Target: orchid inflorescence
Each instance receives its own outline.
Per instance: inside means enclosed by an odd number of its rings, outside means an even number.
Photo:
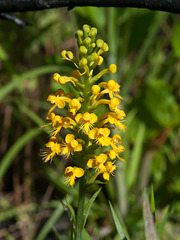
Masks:
[[[53,80],[61,86],[67,83],[72,85],[78,95],[76,99],[72,93],[65,93],[62,88],[58,89],[55,94],[50,94],[47,99],[52,105],[47,114],[47,120],[51,121],[43,127],[52,126],[51,136],[42,155],[44,162],[52,162],[54,155],[59,155],[67,159],[72,156],[75,165],[66,167],[64,175],[66,179],[65,183],[73,186],[76,178],[80,178],[87,173],[90,169],[94,169],[88,182],[92,184],[100,173],[105,180],[109,180],[110,174],[113,174],[116,168],[115,162],[117,158],[124,161],[119,155],[124,151],[120,134],[113,134],[115,128],[124,132],[125,128],[124,122],[125,114],[120,105],[122,97],[118,93],[120,90],[120,85],[113,80],[105,82],[96,83],[105,73],[116,73],[116,64],[112,64],[107,68],[94,75],[93,74],[94,69],[103,62],[103,58],[101,54],[108,51],[109,47],[101,38],[96,41],[97,29],[84,24],[83,29],[77,31],[76,36],[79,52],[79,58],[76,58],[71,51],[62,50],[61,55],[62,59],[70,61],[75,65],[76,69],[72,72],[70,76],[62,76],[58,73],[53,74]],[[103,105],[108,106],[110,110],[100,116],[97,110]],[[65,116],[57,114],[57,109],[68,109]],[[62,128],[66,129],[67,133],[64,139],[61,138],[60,133]],[[100,155],[92,154],[96,149],[100,149]],[[54,111],[56,108],[56,114]]]

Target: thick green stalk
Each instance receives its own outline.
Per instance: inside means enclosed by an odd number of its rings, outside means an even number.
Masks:
[[[84,221],[84,210],[85,194],[85,185],[86,181],[85,180],[86,176],[85,175],[80,179],[79,186],[79,192],[78,207],[77,211],[76,228],[76,236],[75,240],[82,240],[83,223]]]

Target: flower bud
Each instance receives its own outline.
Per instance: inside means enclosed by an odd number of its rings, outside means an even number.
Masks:
[[[92,46],[93,49],[96,45],[95,43],[92,43],[91,47]]]
[[[108,44],[104,42],[102,46],[102,50],[105,52],[106,52],[110,49],[109,48]]]
[[[72,52],[70,50],[69,52],[68,50],[67,55],[69,59],[73,59],[74,56]]]
[[[61,53],[61,57],[63,60],[67,58],[66,53],[68,52],[65,50],[64,49]]]
[[[57,84],[59,82],[60,74],[56,73],[54,73],[53,78],[53,79]]]
[[[83,30],[84,32],[89,33],[90,31],[90,27],[86,24],[84,25],[83,26]]]
[[[93,95],[97,95],[100,91],[100,89],[99,85],[93,85],[91,89]]]
[[[76,33],[77,36],[79,37],[83,37],[83,31],[82,30],[78,30]]]
[[[96,44],[98,48],[102,48],[104,41],[102,39],[98,39],[96,42]]]
[[[111,73],[115,73],[117,69],[117,66],[115,64],[111,64],[109,67],[109,72]]]
[[[91,54],[91,61],[95,61],[98,60],[98,54],[94,52],[94,53]]]
[[[87,64],[87,59],[83,57],[79,62],[79,66],[81,67],[85,67]]]
[[[92,38],[89,37],[85,38],[86,39],[82,42],[86,45],[89,45],[91,43],[91,39]]]
[[[91,37],[95,37],[97,34],[97,29],[93,27],[92,27],[89,33],[90,38]]]
[[[88,51],[86,47],[84,46],[80,46],[79,50],[81,54],[85,55],[87,52]]]

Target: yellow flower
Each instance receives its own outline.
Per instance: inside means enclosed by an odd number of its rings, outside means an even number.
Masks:
[[[93,95],[95,95],[99,94],[100,90],[100,89],[99,85],[94,85],[91,87],[91,91]]]
[[[49,139],[51,140],[45,145],[48,149],[41,154],[42,158],[43,156],[43,161],[46,162],[50,161],[51,163],[52,161],[52,160],[55,155],[55,154],[60,155],[61,151],[61,146],[58,140],[59,140],[58,137],[53,136]]]
[[[121,101],[120,99],[116,98],[111,98],[109,101],[109,107],[111,111],[119,112],[120,111],[119,107],[118,107]]]
[[[108,82],[101,82],[99,85],[99,86],[104,88],[105,89],[101,92],[101,96],[102,95],[106,93],[109,93],[110,98],[114,98],[113,97],[114,94],[116,97],[122,98],[121,96],[115,93],[115,92],[119,92],[120,90],[120,85],[113,80],[109,80]]]
[[[119,153],[122,153],[123,152],[125,148],[121,145],[120,145],[122,142],[121,136],[117,134],[116,134],[112,137],[111,142],[110,144],[113,150],[110,150],[106,152],[111,159],[114,160],[116,157],[122,161],[125,162],[120,156],[119,158]],[[114,145],[117,144],[119,145]]]
[[[107,128],[95,128],[91,130],[90,130],[88,134],[89,138],[94,139],[95,139],[95,140],[99,145],[104,146],[109,146],[111,141],[111,139],[112,138],[108,137],[110,133],[110,130]]]
[[[109,66],[110,67],[101,71],[96,75],[90,79],[90,83],[92,84],[102,77],[104,74],[109,73],[115,73],[117,68],[118,67],[114,64],[112,64]]]
[[[110,160],[115,160],[117,158],[122,161],[125,162],[125,160],[123,158],[119,157],[119,155],[118,154],[123,152],[125,149],[122,145],[118,145],[120,146],[115,146],[117,147],[113,150],[111,150],[104,152],[112,159]]]
[[[98,173],[103,173],[103,177],[105,180],[109,180],[109,175],[114,173],[115,169],[116,169],[116,165],[113,165],[113,162],[109,161],[107,162],[103,165],[102,163],[99,167],[100,172]]]
[[[79,124],[81,124],[80,129],[83,129],[83,132],[87,134],[88,134],[88,133],[90,129],[90,128],[94,127],[91,125],[96,122],[98,118],[97,117],[94,113],[89,113],[87,112],[83,114],[82,113],[78,113],[75,118],[76,122]]]
[[[75,179],[78,178],[82,177],[84,174],[84,170],[82,168],[74,167],[69,166],[69,168],[68,166],[65,170],[64,176],[68,179],[66,179],[65,184],[68,184],[72,186],[75,184]]]
[[[91,107],[88,109],[92,109],[91,110],[96,108],[100,105],[104,104],[108,104],[111,111],[115,111],[117,113],[121,111],[120,108],[119,103],[120,105],[121,101],[119,98],[111,98],[110,100],[106,99],[102,99],[98,100],[100,98],[101,92],[99,95],[95,96],[97,101],[96,100],[93,104],[94,98],[93,99],[92,103],[93,103]]]
[[[65,102],[66,102],[70,103],[71,99],[70,97],[72,97],[72,94],[65,94],[63,90],[62,89],[58,89],[60,90],[57,90],[55,96],[54,94],[50,94],[47,99],[47,101],[50,101],[53,106],[49,111],[48,114],[49,115],[56,106],[61,109],[65,107]]]
[[[82,100],[82,98],[80,98],[74,99],[76,98],[72,99],[69,103],[69,110],[68,111],[74,115],[75,115],[77,111],[81,108],[81,103],[80,103]]]
[[[108,112],[104,114],[100,117],[100,120],[103,120],[99,123],[98,127],[101,127],[107,123],[113,124],[116,128],[118,126],[120,130],[123,130],[123,132],[126,128],[124,124],[122,124],[122,120],[123,121],[125,116],[126,116],[123,110],[119,110],[119,111],[114,113],[112,112]]]
[[[54,155],[60,155],[67,159],[70,156],[74,159],[75,167],[70,166],[65,169],[66,184],[73,186],[76,178],[80,177],[86,174],[84,168],[94,173],[89,181],[89,173],[86,178],[89,183],[93,183],[96,178],[102,173],[105,180],[109,180],[110,174],[113,174],[116,168],[114,162],[117,158],[124,161],[119,155],[124,151],[121,136],[117,134],[112,135],[112,129],[125,130],[124,120],[125,114],[120,105],[122,97],[119,95],[120,85],[112,79],[106,82],[99,81],[104,74],[111,73],[115,73],[117,69],[116,65],[112,64],[98,72],[94,69],[98,66],[102,65],[103,61],[102,53],[107,52],[110,46],[101,39],[96,39],[97,29],[84,24],[82,30],[78,30],[75,36],[77,41],[79,51],[76,58],[72,52],[64,50],[60,53],[63,60],[67,60],[73,63],[76,68],[72,73],[66,76],[62,76],[58,73],[54,73],[53,78],[56,83],[63,85],[67,83],[72,84],[73,90],[78,97],[74,97],[73,93],[65,94],[63,89],[57,90],[55,94],[50,94],[47,99],[51,104],[51,108],[47,114],[48,124],[42,127],[51,126],[51,137],[49,141],[46,145],[46,150],[43,154],[43,161],[52,161]],[[98,107],[102,105],[108,105],[109,109],[106,113],[102,114],[99,117],[94,113],[98,112]],[[59,140],[58,135],[63,127],[65,130],[65,140]],[[66,113],[60,114],[54,113],[56,107],[60,109],[66,108]],[[93,155],[96,149],[102,150],[100,155]],[[79,164],[81,159],[81,166]]]
[[[98,156],[94,155],[94,158],[88,160],[87,165],[89,168],[98,168],[99,166],[105,162],[106,162],[107,159],[107,155],[102,153],[103,154],[101,154]]]
[[[72,83],[75,87],[76,86],[76,82],[79,80],[73,77],[61,76],[60,74],[56,73],[53,75],[53,78],[56,83],[61,83],[59,84],[63,85],[68,82]]]
[[[63,156],[64,154],[66,158],[69,157],[70,154],[72,154],[77,151],[82,151],[82,146],[79,142],[79,139],[75,140],[75,138],[73,134],[67,134],[65,138],[65,142],[63,142],[61,153]]]
[[[69,128],[73,126],[71,125],[76,125],[75,121],[69,117],[63,117],[59,115],[55,115],[55,113],[51,112],[47,115],[47,119],[51,120],[51,123],[48,124],[42,127],[42,128],[46,127],[50,125],[52,125],[53,129],[52,131],[52,135],[56,136],[60,131],[62,127],[67,128]]]

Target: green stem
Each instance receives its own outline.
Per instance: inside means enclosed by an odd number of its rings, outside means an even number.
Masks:
[[[85,194],[85,187],[86,179],[85,181],[86,176],[85,175],[80,179],[79,186],[79,194],[78,207],[77,211],[76,228],[76,236],[75,240],[82,240],[83,223],[84,221],[84,210]]]

